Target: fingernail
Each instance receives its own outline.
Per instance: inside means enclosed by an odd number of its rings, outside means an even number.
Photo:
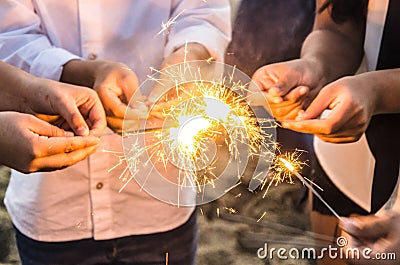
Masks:
[[[135,108],[142,110],[146,110],[148,109],[147,105],[143,102],[137,102],[132,106]]]
[[[64,136],[67,137],[73,137],[75,134],[72,132],[68,131],[64,131]]]
[[[284,100],[280,97],[274,97],[276,98],[272,98],[272,102],[276,104],[278,104],[282,102]]]
[[[304,94],[308,93],[309,90],[308,87],[301,87],[299,93],[300,91],[300,95],[306,95]]]
[[[269,92],[272,96],[273,95],[279,96],[281,92],[281,89],[275,86],[271,88],[270,87]]]
[[[276,83],[272,81],[269,77],[265,76],[264,76],[261,81],[264,87],[265,88],[269,88],[273,86]]]
[[[86,136],[90,133],[89,132],[88,128],[84,127],[79,127],[77,130],[77,134],[81,136]]]
[[[296,121],[300,121],[304,119],[305,113],[305,111],[301,110],[300,110],[297,115],[295,119]]]

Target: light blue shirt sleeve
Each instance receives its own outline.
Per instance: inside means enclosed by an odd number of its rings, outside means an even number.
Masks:
[[[209,0],[205,1],[199,0],[174,0],[174,9],[170,19],[172,19],[173,23],[169,31],[167,43],[164,52],[164,56],[166,57],[179,47],[185,45],[186,42],[194,42],[199,43],[205,46],[213,58],[219,61],[223,61],[225,50],[231,38],[230,6],[228,0]]]
[[[35,14],[33,5],[28,1],[0,1],[0,16],[2,21],[0,24],[0,60],[15,66],[28,72],[36,76],[56,80],[60,79],[62,72],[62,66],[69,61],[73,59],[80,59],[80,57],[73,54],[64,49],[58,48],[52,45],[47,37],[41,30],[40,18]]]

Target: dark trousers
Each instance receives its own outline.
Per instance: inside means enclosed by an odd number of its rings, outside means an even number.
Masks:
[[[158,265],[167,264],[166,259],[168,255],[168,264],[187,265],[195,264],[195,258],[198,236],[197,231],[196,210],[187,222],[178,228],[166,232],[144,235],[137,235],[108,240],[97,241],[93,239],[85,239],[76,241],[62,242],[41,242],[28,238],[16,229],[16,239],[21,261],[23,265],[68,265],[115,264],[119,264]]]

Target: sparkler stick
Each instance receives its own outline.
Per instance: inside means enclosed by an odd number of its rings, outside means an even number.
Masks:
[[[122,131],[113,132],[103,133],[102,136],[107,136],[115,134],[122,135],[128,134],[129,135],[136,134],[140,134],[153,132],[158,131],[165,129],[168,129],[165,127],[155,127],[153,128],[146,128],[134,130]],[[258,121],[257,122],[261,124],[264,123],[270,123],[271,121],[270,119],[266,118],[260,118],[256,120]]]
[[[332,214],[338,218],[339,220],[343,222],[344,221],[338,214],[322,197],[304,178],[301,174],[298,173],[290,163],[290,162],[285,159],[281,157],[279,159],[285,166],[289,171],[302,181],[305,186],[312,191],[313,194],[330,210]]]
[[[106,136],[116,134],[120,135],[131,134],[140,134],[152,132],[158,131],[164,129],[161,127],[157,127],[153,128],[147,128],[135,130],[121,131],[105,133],[102,134],[102,136]]]
[[[271,116],[247,102],[249,95],[253,93],[251,79],[243,73],[233,67],[210,61],[198,61],[188,62],[170,66],[149,76],[139,89],[145,95],[150,95],[157,99],[147,108],[147,121],[157,118],[164,123],[162,128],[143,129],[133,130],[129,123],[124,124],[124,131],[120,132],[124,146],[123,153],[116,154],[120,161],[117,165],[127,165],[120,178],[123,183],[122,191],[133,178],[140,187],[156,198],[168,203],[180,206],[204,204],[221,196],[240,181],[249,162],[256,161],[254,172],[257,176],[257,185],[250,185],[254,189],[268,176],[263,174],[272,162],[275,148],[275,122]],[[129,103],[134,105],[136,101]]]

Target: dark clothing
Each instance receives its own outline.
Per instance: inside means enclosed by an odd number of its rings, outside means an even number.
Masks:
[[[242,0],[233,27],[232,40],[227,49],[225,60],[226,64],[236,65],[238,69],[250,76],[260,67],[269,64],[299,58],[302,44],[307,35],[311,32],[314,20],[315,10],[315,0],[263,0],[259,1],[255,0]]]
[[[372,192],[371,213],[376,213],[387,201],[393,192],[398,179],[400,159],[400,114],[380,114],[372,117],[371,121],[366,131],[366,135],[369,147],[375,159],[374,177],[373,181]],[[377,70],[400,68],[400,0],[391,0],[389,3],[377,66]],[[353,202],[340,191],[334,185],[323,172],[317,162],[314,179],[319,184],[323,183],[324,191],[323,197],[327,199],[338,213],[345,216],[353,213],[362,214],[369,214]],[[317,198],[313,198],[313,209],[321,213],[331,215],[330,211]]]
[[[195,265],[195,256],[198,236],[197,233],[196,210],[187,222],[181,226],[168,232],[143,235],[137,235],[108,240],[97,241],[93,239],[85,239],[77,241],[65,242],[53,242],[49,243],[34,240],[27,237],[21,233],[16,229],[16,238],[22,265],[74,265],[109,264],[120,264],[155,265],[166,264],[166,256],[168,251],[168,264],[187,265]]]

